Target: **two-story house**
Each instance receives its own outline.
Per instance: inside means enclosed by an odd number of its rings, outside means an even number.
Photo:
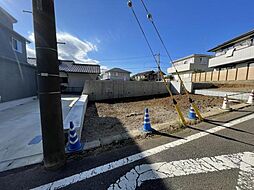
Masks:
[[[213,52],[215,56],[209,60],[209,67],[214,69],[215,70],[221,70],[228,69],[241,68],[245,67],[246,69],[249,67],[254,67],[254,30],[252,30],[248,32],[236,37],[217,46],[209,50],[209,52]]]
[[[0,8],[0,88],[0,103],[12,100],[33,96],[37,94],[36,67],[28,64],[27,61],[26,43],[29,43],[29,41],[14,30],[13,25],[18,22],[14,17],[1,7]]]
[[[132,76],[132,79],[138,81],[160,81],[162,80],[162,76],[161,75],[158,71],[156,72],[152,70],[151,71],[147,71],[138,73]],[[164,75],[166,74],[162,72],[162,75]]]
[[[174,66],[171,67],[167,69],[167,72],[172,75],[173,75],[174,79],[175,80],[179,80],[176,70],[179,74],[182,80],[185,81],[191,81],[192,73],[196,72],[207,71],[211,70],[208,66],[209,59],[213,57],[213,56],[202,54],[194,54],[189,56],[181,58],[177,60],[173,61]]]
[[[131,72],[118,68],[113,68],[109,70],[104,73],[102,79],[105,80],[121,80],[128,81],[130,80],[130,76]]]
[[[22,63],[27,63],[26,43],[30,42],[25,38],[16,32],[14,31],[13,26],[14,23],[17,23],[17,20],[1,7],[0,8],[0,57],[4,58],[18,61]]]

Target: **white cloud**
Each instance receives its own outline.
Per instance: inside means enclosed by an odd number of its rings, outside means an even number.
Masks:
[[[58,32],[57,35],[57,41],[59,42],[63,42],[66,44],[59,44],[58,47],[58,58],[61,59],[73,60],[78,63],[82,63],[93,64],[100,63],[96,60],[91,59],[88,57],[88,53],[94,51],[98,51],[97,46],[87,41],[79,39],[78,37],[74,36],[69,33],[65,32]],[[33,48],[30,47],[32,46],[27,46],[27,53],[28,57],[35,57],[35,52]],[[28,38],[30,41],[34,43],[34,33],[31,33]]]
[[[34,58],[35,56],[35,50],[28,45],[26,45],[27,54],[27,58],[28,57]]]
[[[106,73],[104,72],[110,69],[106,66],[102,66],[100,67],[101,71],[101,75],[102,74]]]

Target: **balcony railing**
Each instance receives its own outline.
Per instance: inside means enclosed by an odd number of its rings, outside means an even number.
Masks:
[[[209,69],[207,64],[193,63],[186,63],[188,64],[176,65],[175,66],[178,72],[194,71],[207,71],[212,69]],[[174,67],[171,67],[167,69],[167,72],[171,74],[175,73],[176,72]]]
[[[238,62],[240,62],[246,60],[253,59],[254,57],[254,46],[250,46],[243,49],[237,50],[234,51],[232,56],[228,57],[227,58],[227,54],[226,54],[212,58],[209,61],[209,67],[214,67],[221,66],[227,64]]]
[[[186,63],[188,64],[176,65],[175,66],[178,72],[180,72],[189,71],[191,67],[191,63]],[[176,72],[174,67],[171,67],[167,69],[167,72],[170,73],[175,73]]]

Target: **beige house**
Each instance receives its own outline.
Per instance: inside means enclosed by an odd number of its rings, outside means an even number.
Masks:
[[[208,68],[208,63],[209,59],[213,57],[213,56],[202,54],[194,54],[189,56],[173,61],[174,67],[173,66],[167,69],[167,72],[172,75],[173,75],[174,79],[174,80],[178,81],[179,79],[177,74],[176,71],[177,70],[182,80],[187,82],[192,80],[191,79],[192,73],[197,72],[208,71],[212,69]]]

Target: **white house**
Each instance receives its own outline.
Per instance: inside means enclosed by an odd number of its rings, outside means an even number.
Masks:
[[[209,59],[213,57],[213,56],[202,54],[194,54],[189,56],[173,61],[174,66],[171,67],[167,69],[167,71],[168,73],[173,75],[174,76],[174,80],[179,80],[176,70],[177,70],[180,76],[183,81],[191,81],[191,77],[193,72],[202,71],[207,71],[212,69],[208,68],[208,63]]]
[[[104,73],[102,79],[105,80],[121,80],[128,81],[130,80],[130,76],[131,72],[118,68],[113,68],[109,70]]]
[[[248,32],[236,37],[217,46],[209,50],[209,52],[214,52],[215,56],[209,60],[209,67],[214,69],[215,70],[221,70],[234,68],[249,67],[254,67],[254,30],[252,30]]]

